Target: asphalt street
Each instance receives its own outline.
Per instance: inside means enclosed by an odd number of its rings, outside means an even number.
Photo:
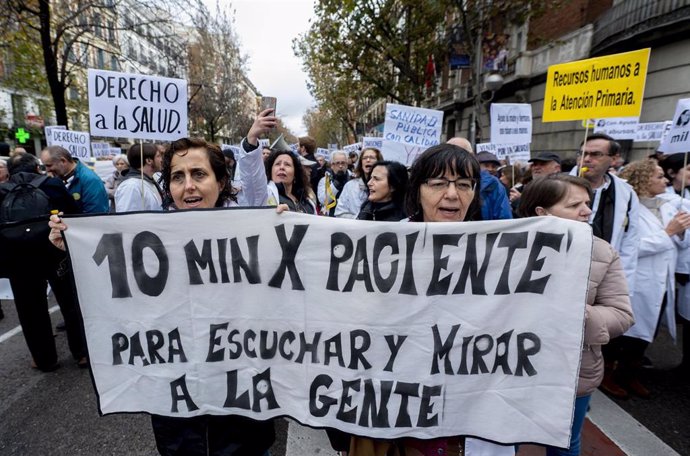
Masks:
[[[55,333],[62,367],[53,373],[42,373],[30,367],[31,360],[21,332],[12,335],[12,330],[18,326],[13,301],[1,301],[6,316],[0,324],[0,455],[157,455],[148,414],[126,414],[99,416],[92,380],[88,369],[79,369],[69,355],[64,332]],[[673,344],[667,333],[663,332],[647,353],[654,366],[646,371],[644,379],[654,395],[648,400],[634,398],[616,403],[680,454],[690,454],[690,393],[688,376],[676,375],[671,369],[680,361],[680,349]],[[288,437],[288,423],[277,419],[277,440],[271,451],[271,456],[285,456]],[[52,314],[53,322],[57,323],[61,319],[59,311]],[[299,454],[289,450],[288,454]],[[49,305],[54,306],[52,298]]]

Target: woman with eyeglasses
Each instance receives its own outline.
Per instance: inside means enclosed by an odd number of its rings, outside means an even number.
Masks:
[[[479,199],[479,191],[477,184],[480,174],[479,164],[472,154],[458,146],[445,143],[430,148],[418,156],[410,170],[410,176],[405,205],[412,222],[457,222],[481,219]],[[469,438],[441,438],[426,440],[408,438],[392,440],[352,437],[349,456],[361,456],[399,454],[410,456],[435,456],[441,454],[457,454],[458,446],[462,445],[464,456],[514,456],[516,447],[496,444],[481,440]]]
[[[335,217],[350,218],[354,219],[358,215],[362,205],[367,199],[368,190],[367,185],[373,165],[377,162],[383,159],[380,151],[375,148],[364,148],[361,153],[355,169],[355,178],[346,183],[341,193],[334,213]]]
[[[601,349],[611,339],[621,335],[633,324],[633,318],[627,284],[618,253],[604,240],[594,237],[585,315],[584,336],[569,450],[547,446],[547,456],[576,456],[580,454],[581,432],[591,395],[601,382],[604,375],[604,362]],[[587,223],[591,212],[590,206],[592,195],[591,187],[585,179],[562,174],[554,174],[538,178],[527,184],[521,196],[518,212],[520,217],[551,216]]]

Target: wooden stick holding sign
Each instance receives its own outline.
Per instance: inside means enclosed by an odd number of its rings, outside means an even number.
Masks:
[[[587,120],[585,123],[585,132],[583,144],[583,150],[581,151],[580,158],[580,162],[578,168],[578,177],[582,177],[583,173],[587,171],[588,169],[589,168],[585,169],[583,165],[585,154],[584,148],[586,147],[586,144],[588,136],[589,127],[589,123]]]

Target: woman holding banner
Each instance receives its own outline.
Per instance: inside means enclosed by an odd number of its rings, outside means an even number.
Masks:
[[[480,176],[479,164],[472,154],[457,146],[448,143],[430,147],[416,159],[410,170],[410,179],[405,204],[411,222],[458,222],[481,219],[478,183]],[[467,456],[514,456],[516,447],[496,444],[472,438],[443,438],[428,440],[423,440],[408,438],[396,440],[384,440],[358,437],[354,436],[351,440],[349,456],[381,456],[389,454],[415,456],[435,456],[441,454],[463,454]]]
[[[581,431],[591,395],[601,382],[604,374],[604,364],[601,347],[611,339],[621,335],[633,324],[633,318],[627,284],[618,253],[606,241],[593,237],[592,259],[585,313],[584,343],[582,352],[570,445],[569,450],[547,447],[547,456],[576,456],[580,454]],[[592,211],[589,206],[592,198],[592,191],[588,181],[582,178],[563,174],[553,174],[535,180],[526,186],[522,194],[518,210],[521,217],[546,216],[553,216],[586,223]]]
[[[250,206],[261,206],[266,204],[267,196],[266,178],[261,151],[258,145],[258,136],[276,126],[276,118],[271,115],[271,110],[264,110],[255,120],[247,136],[242,142],[242,146],[248,154],[239,162],[242,178],[242,189],[239,193],[231,186],[230,179],[223,154],[218,146],[197,138],[182,138],[172,142],[163,157],[162,183],[168,206],[177,209],[202,209],[245,205]],[[204,456],[209,454],[218,455],[264,456],[275,440],[273,421],[256,421],[246,417],[230,415],[204,415],[188,418],[152,415],[152,425],[159,454],[166,456]],[[61,233],[68,227],[57,215],[53,215],[50,222],[51,230],[50,239],[58,248],[65,249]]]
[[[356,178],[351,180],[346,183],[338,199],[338,203],[334,212],[335,217],[350,218],[356,218],[362,206],[367,199],[368,190],[367,185],[374,164],[383,159],[381,152],[377,148],[370,147],[362,150],[355,169],[355,174]]]

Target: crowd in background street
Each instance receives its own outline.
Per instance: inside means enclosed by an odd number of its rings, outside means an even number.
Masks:
[[[675,338],[677,322],[686,330],[690,324],[690,242],[685,232],[690,227],[689,168],[683,154],[651,157],[631,163],[623,163],[618,142],[605,134],[593,134],[579,147],[578,160],[569,162],[552,152],[541,152],[525,163],[506,163],[487,151],[475,154],[469,141],[457,137],[423,152],[408,169],[404,164],[387,160],[378,148],[363,148],[357,155],[334,150],[328,158],[316,154],[316,142],[308,136],[299,138],[298,154],[288,149],[261,149],[258,139],[277,125],[270,109],[258,115],[237,153],[196,138],[182,138],[167,144],[137,144],[112,159],[113,171],[104,181],[61,146],[46,147],[38,157],[21,150],[10,151],[6,143],[0,152],[0,206],[6,207],[15,186],[31,184],[47,198],[50,209],[65,214],[77,214],[270,205],[286,210],[321,216],[375,221],[464,222],[544,216],[559,217],[590,224],[595,237],[585,317],[585,333],[570,449],[548,448],[548,455],[579,455],[581,429],[591,393],[598,387],[615,398],[649,397],[650,393],[638,374],[646,362],[645,351],[663,324]],[[60,368],[44,291],[49,282],[60,306],[71,353],[78,366],[88,368],[88,357],[79,306],[60,232],[67,227],[59,215],[54,215],[40,240],[3,245],[1,275],[10,279],[15,304],[33,367],[45,372]],[[230,416],[207,416],[185,419],[151,416],[156,442],[160,454],[221,454],[264,455],[274,440],[273,424]],[[376,440],[329,430],[329,437],[335,450],[355,456],[402,454],[455,454],[461,446],[468,455],[514,455],[515,448],[474,439]],[[683,363],[677,368],[680,375],[690,374],[690,347],[683,337]]]

